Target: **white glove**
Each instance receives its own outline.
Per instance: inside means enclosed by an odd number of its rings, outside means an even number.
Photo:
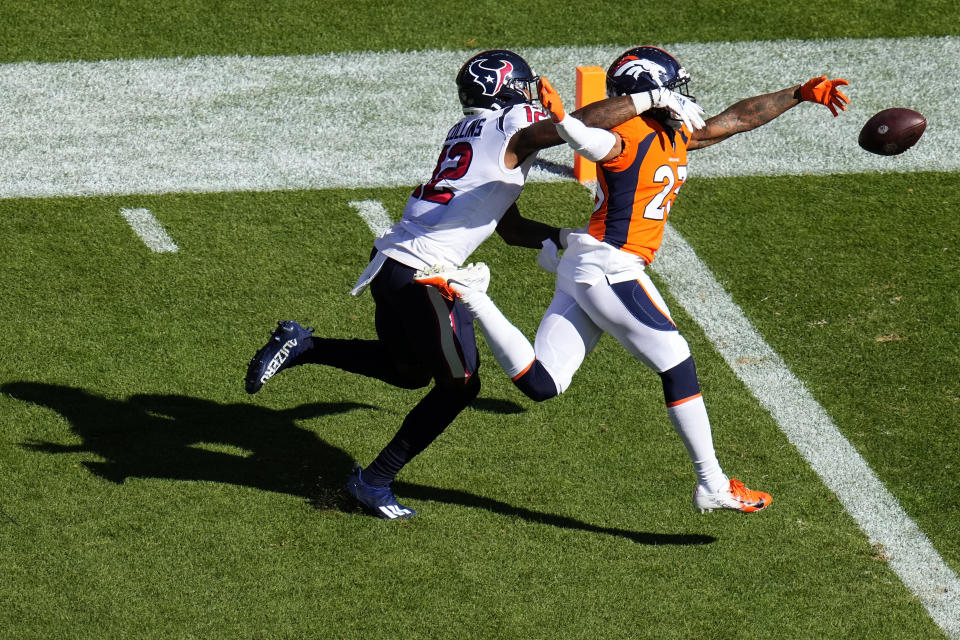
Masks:
[[[549,239],[545,239],[542,243],[542,248],[537,256],[537,264],[546,271],[556,274],[560,260],[558,253],[558,248],[554,242]]]
[[[682,121],[691,132],[706,126],[701,114],[706,112],[693,101],[679,93],[661,87],[650,92],[652,105],[670,110],[676,118]]]

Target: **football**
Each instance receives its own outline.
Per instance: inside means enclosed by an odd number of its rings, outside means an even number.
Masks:
[[[864,125],[859,135],[858,143],[865,150],[876,154],[888,156],[895,155],[902,153],[914,145],[925,131],[927,123],[923,115],[911,109],[897,107],[883,110],[871,117]]]

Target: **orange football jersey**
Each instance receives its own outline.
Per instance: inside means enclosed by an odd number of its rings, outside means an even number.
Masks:
[[[679,189],[686,180],[687,172],[686,158],[689,135],[685,127],[673,134],[654,119],[646,117],[636,117],[612,129],[624,140],[624,149],[620,155],[598,167],[598,183],[596,205],[588,226],[588,233],[598,240],[612,245],[624,251],[638,255],[650,263],[661,244],[666,220]]]

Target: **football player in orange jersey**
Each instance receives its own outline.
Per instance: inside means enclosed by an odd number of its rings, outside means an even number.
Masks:
[[[698,480],[692,501],[701,512],[720,508],[752,513],[771,504],[771,495],[750,489],[724,473],[715,454],[710,424],[688,344],[678,330],[662,297],[645,271],[659,250],[666,220],[679,190],[687,178],[687,151],[705,147],[767,123],[804,101],[825,104],[836,117],[850,100],[838,89],[848,81],[816,77],[805,83],[739,101],[698,127],[685,123],[672,110],[657,107],[659,94],[672,90],[681,102],[694,100],[686,91],[689,75],[674,57],[658,47],[644,46],[629,49],[614,60],[607,72],[608,96],[632,96],[638,116],[605,132],[589,129],[564,111],[561,99],[546,80],[540,81],[539,96],[561,135],[575,151],[598,163],[596,207],[585,229],[564,231],[565,251],[561,260],[552,240],[545,241],[538,263],[557,274],[556,293],[539,327],[534,347],[498,310],[481,287],[471,286],[483,264],[441,275],[476,317],[496,358],[520,390],[538,402],[563,393],[582,362],[604,332],[611,334],[632,354],[660,375],[669,417],[690,455]]]

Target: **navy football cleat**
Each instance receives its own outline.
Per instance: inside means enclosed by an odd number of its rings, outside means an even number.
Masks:
[[[245,388],[248,394],[253,394],[260,390],[269,379],[282,370],[290,366],[294,358],[302,353],[306,346],[306,340],[311,337],[313,327],[304,328],[295,321],[279,321],[276,329],[272,331],[270,339],[262,348],[258,350],[249,363],[245,380]]]
[[[398,503],[389,486],[375,486],[367,484],[361,477],[362,469],[358,465],[348,477],[345,487],[347,493],[380,518],[390,519],[413,518],[417,512]]]

